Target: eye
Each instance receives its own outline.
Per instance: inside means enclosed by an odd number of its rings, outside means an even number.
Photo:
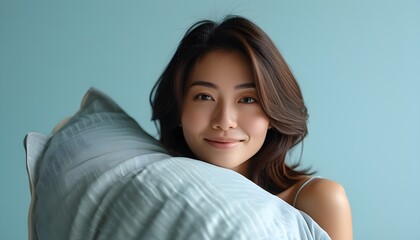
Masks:
[[[198,94],[194,96],[194,100],[198,100],[207,101],[213,100],[213,99],[210,95],[202,93]]]
[[[250,97],[243,97],[245,98],[241,98],[239,102],[241,103],[245,103],[249,104],[251,103],[255,103],[257,102],[254,98]]]

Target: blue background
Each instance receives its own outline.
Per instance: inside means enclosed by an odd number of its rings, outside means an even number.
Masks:
[[[420,1],[399,0],[389,1],[362,0],[344,1],[329,0],[311,1],[210,1],[202,2],[190,0],[174,1],[113,1],[109,0],[71,1],[40,1],[0,0],[0,99],[1,113],[0,136],[1,140],[0,163],[0,239],[27,239],[27,214],[30,198],[22,141],[26,133],[32,131],[48,134],[59,120],[76,112],[83,94],[90,86],[94,86],[112,97],[150,133],[155,134],[154,126],[150,121],[149,91],[169,60],[186,29],[193,23],[204,18],[218,20],[227,14],[238,14],[250,18],[267,32],[278,46],[300,83],[310,112],[309,125],[310,133],[304,144],[303,163],[319,171],[319,175],[336,180],[345,187],[352,206],[355,239],[420,239],[420,179],[415,175],[420,169]]]

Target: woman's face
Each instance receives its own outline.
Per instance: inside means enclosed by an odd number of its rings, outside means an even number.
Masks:
[[[264,142],[269,126],[269,119],[260,106],[250,65],[244,56],[234,51],[212,51],[198,60],[189,77],[183,102],[181,120],[184,137],[191,151],[200,159],[216,165],[234,170],[247,176],[247,160],[257,153]]]

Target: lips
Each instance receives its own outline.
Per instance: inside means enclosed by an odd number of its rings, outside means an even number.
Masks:
[[[227,138],[212,138],[210,139],[208,138],[203,139],[213,147],[220,149],[225,149],[234,147],[240,144],[243,140]]]

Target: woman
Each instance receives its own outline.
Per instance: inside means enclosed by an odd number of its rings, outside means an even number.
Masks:
[[[300,89],[293,75],[276,47],[267,35],[257,26],[245,18],[231,15],[219,24],[211,21],[201,21],[193,25],[187,32],[181,41],[173,57],[156,84],[151,95],[151,103],[153,111],[153,120],[159,123],[160,140],[173,155],[195,158],[236,171],[253,181],[267,191],[276,195],[296,208],[307,213],[334,239],[352,239],[352,227],[350,206],[344,190],[338,183],[325,179],[311,177],[310,171],[299,169],[299,164],[288,166],[285,160],[287,152],[302,141],[307,134],[307,112]]]

